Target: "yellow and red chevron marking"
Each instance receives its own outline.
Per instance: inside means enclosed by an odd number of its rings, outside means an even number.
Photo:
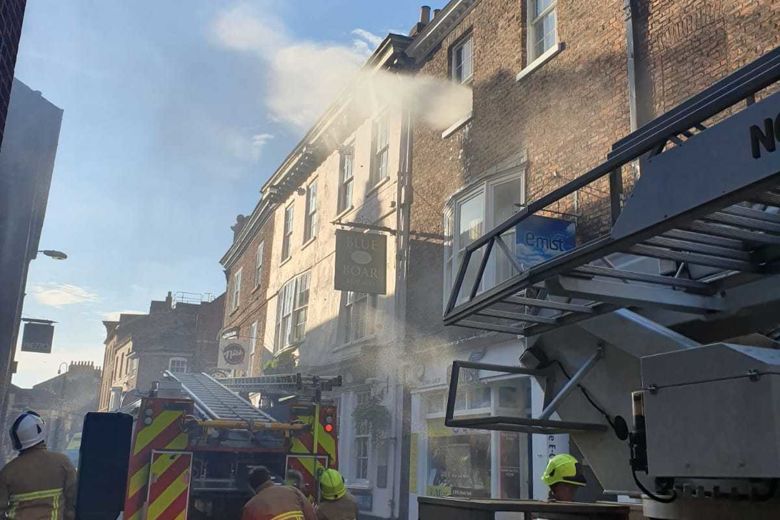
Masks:
[[[155,451],[152,456],[147,513],[146,520],[186,520],[192,457],[192,452],[159,452]]]
[[[188,435],[182,430],[182,420],[184,416],[192,413],[192,402],[188,400],[153,398],[145,398],[140,408],[138,417],[135,422],[134,434],[128,471],[128,480],[124,514],[125,520],[141,520],[148,492],[149,471],[153,450],[185,450],[188,446]]]

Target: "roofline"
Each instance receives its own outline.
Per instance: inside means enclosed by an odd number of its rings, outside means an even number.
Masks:
[[[428,23],[407,48],[406,53],[418,62],[431,53],[436,47],[469,12],[479,0],[451,0],[432,21]]]
[[[229,269],[237,261],[239,256],[243,253],[254,235],[256,230],[261,228],[267,221],[272,214],[277,204],[261,198],[248,218],[248,221],[244,225],[231,245],[219,261],[224,268]]]

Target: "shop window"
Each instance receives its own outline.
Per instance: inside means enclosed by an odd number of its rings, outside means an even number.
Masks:
[[[484,181],[452,198],[445,210],[445,245],[444,252],[445,288],[444,303],[448,300],[455,276],[465,253],[466,247],[479,238],[488,230],[507,220],[520,208],[516,206],[524,201],[524,188],[522,176],[519,172]],[[483,275],[480,290],[484,290],[499,284],[517,273],[514,264],[495,246]],[[462,302],[469,293],[476,279],[484,248],[472,253],[457,302]],[[515,234],[513,228],[502,235],[503,240],[513,254],[515,250]]]
[[[491,494],[491,480],[490,433],[470,433],[469,434],[449,435],[445,434],[429,436],[428,443],[428,472],[426,482],[426,496],[450,496],[480,498],[489,498]]]

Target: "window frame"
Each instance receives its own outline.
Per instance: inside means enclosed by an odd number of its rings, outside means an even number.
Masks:
[[[460,84],[468,85],[473,81],[474,67],[474,42],[472,34],[470,32],[453,44],[450,49],[450,79]],[[468,76],[457,77],[458,66],[457,65],[458,52],[464,50],[468,45],[469,51],[469,72]],[[463,61],[461,57],[461,65],[460,69],[462,75],[463,65]]]
[[[255,266],[255,288],[260,287],[262,280],[262,275],[264,260],[264,240],[258,244],[256,251]]]
[[[339,179],[338,185],[339,189],[338,193],[337,210],[337,215],[353,207],[352,203],[354,187],[354,145],[351,144],[344,147],[340,150]],[[347,169],[344,167],[349,163],[349,177],[345,176]]]
[[[187,357],[178,357],[174,356],[174,357],[169,358],[168,369],[171,373],[188,373],[189,366]],[[179,362],[183,362],[184,367],[183,371],[174,370],[173,367],[174,361]]]
[[[304,220],[304,233],[303,244],[307,243],[317,237],[318,215],[318,205],[317,196],[318,194],[317,179],[313,179],[307,186],[306,191],[306,200]]]
[[[444,209],[444,221],[443,226],[445,238],[443,252],[444,273],[443,296],[443,305],[446,306],[458,267],[460,254],[464,251],[468,244],[460,244],[460,208],[467,202],[479,196],[483,197],[482,208],[482,224],[483,228],[481,236],[486,232],[501,223],[496,219],[495,194],[495,188],[505,183],[520,180],[520,198],[519,203],[524,203],[526,199],[526,183],[525,166],[521,165],[484,178],[473,185],[469,186],[454,194],[447,202]],[[497,273],[496,259],[500,253],[494,248],[491,255],[495,260],[488,262],[482,281],[492,282]],[[506,244],[514,251],[514,244]],[[469,288],[462,288],[461,293]],[[470,262],[474,263],[474,255]]]
[[[305,337],[311,282],[311,271],[307,271],[287,281],[280,289],[277,296],[277,312],[275,328],[274,349],[275,353],[291,346],[300,344]],[[301,305],[301,289],[305,282],[306,290],[306,302]],[[298,328],[303,329],[299,336],[293,332]]]
[[[243,267],[240,267],[233,275],[233,279],[231,295],[231,312],[233,312],[239,308],[240,304],[240,295],[242,279],[242,275]]]
[[[371,157],[370,170],[369,189],[376,187],[385,180],[389,178],[389,151],[390,147],[389,128],[388,113],[382,113],[372,121]],[[379,136],[384,136],[384,142],[380,148]]]
[[[290,202],[284,209],[283,222],[283,231],[281,253],[281,261],[283,262],[290,258],[291,256],[292,235],[294,222],[294,203]]]
[[[354,465],[354,474],[356,480],[369,480],[370,470],[371,439],[370,432],[370,427],[367,421],[355,421],[354,426],[354,442],[355,448]],[[355,396],[356,400],[356,408],[370,399],[370,394],[367,390],[363,392],[356,392]],[[363,450],[365,454],[360,454]],[[364,446],[364,450],[360,448]]]
[[[377,322],[376,318],[378,305],[378,295],[351,291],[342,291],[342,339],[345,344],[362,340],[376,335],[377,331]],[[359,336],[356,333],[358,329],[354,324],[356,320],[362,320],[362,332]],[[362,316],[357,313],[362,312]]]
[[[557,0],[551,0],[550,5],[541,12],[538,16],[534,17],[534,13],[539,0],[530,0],[527,5],[526,30],[527,28],[527,50],[526,54],[527,60],[527,65],[529,65],[555,48],[559,41],[558,34]],[[553,42],[548,48],[544,48],[541,52],[537,52],[536,45],[539,38],[537,36],[538,32],[536,24],[543,23],[544,18],[551,14],[555,15],[555,21],[553,29]]]

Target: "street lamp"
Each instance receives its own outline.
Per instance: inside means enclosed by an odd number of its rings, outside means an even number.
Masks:
[[[40,250],[36,251],[56,260],[64,260],[68,258],[67,254],[61,251],[55,250]]]
[[[57,374],[59,375],[62,374],[62,371],[64,365],[66,372],[68,368],[68,364],[67,362],[63,362],[58,366],[58,370]]]

